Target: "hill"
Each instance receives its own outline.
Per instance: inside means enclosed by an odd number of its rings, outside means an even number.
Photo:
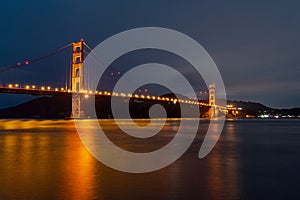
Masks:
[[[41,97],[19,105],[14,107],[4,109],[0,109],[0,118],[68,118],[71,116],[72,106],[71,104],[72,100],[72,96],[50,96],[48,97]],[[149,114],[148,112],[150,107],[159,102],[151,100],[145,99],[143,101],[136,99],[131,99],[129,103],[130,115],[133,118],[148,118]],[[159,103],[164,107],[167,112],[167,117],[177,118],[178,117],[200,117],[198,116],[194,116],[195,111],[198,107],[194,105],[184,105],[188,111],[185,116],[181,116],[179,104],[175,104],[172,102],[163,101]],[[108,96],[96,96],[95,101],[95,106],[98,119],[99,118],[112,118],[111,105],[111,98]],[[204,107],[199,109],[201,113],[203,113],[202,117],[205,117],[205,114],[209,109]],[[119,104],[129,104],[123,98],[118,98]],[[85,106],[91,106],[88,100],[85,100]],[[85,113],[86,116],[89,116],[89,113]],[[168,97],[165,94],[164,97]]]
[[[0,118],[70,118],[72,109],[71,100],[71,96],[44,96],[19,105],[14,107],[4,109],[0,109]],[[261,116],[280,117],[296,117],[300,116],[300,108],[284,109],[279,109],[268,107],[262,104],[256,102],[234,101],[236,100],[230,101],[227,102],[237,108],[242,108],[238,112],[239,114],[231,115],[233,114],[227,116],[230,117],[244,118],[248,116],[255,117]],[[129,103],[130,114],[132,118],[148,118],[149,116],[148,112],[150,107],[156,103],[150,100],[141,101],[136,99],[131,99]],[[193,105],[184,105],[188,112],[185,116],[181,116],[179,105],[171,102],[161,102],[160,104],[165,108],[168,117],[194,117],[194,111],[198,108]],[[111,98],[108,96],[101,96],[103,97],[96,96],[95,103],[96,111],[98,118],[111,118],[112,116],[110,105]],[[200,117],[209,117],[209,107],[200,107]],[[175,98],[174,94],[167,94],[162,96],[163,97]],[[119,101],[120,104],[129,102],[124,102],[124,99],[120,98]],[[180,96],[181,99],[189,99],[186,97]],[[85,106],[90,106],[87,101]],[[88,113],[86,113],[87,117]]]

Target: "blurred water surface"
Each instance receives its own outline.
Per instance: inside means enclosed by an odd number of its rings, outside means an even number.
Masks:
[[[0,120],[0,199],[89,199],[244,199],[276,199],[299,198],[300,192],[298,188],[300,179],[298,169],[300,169],[300,120],[235,120],[226,122],[220,139],[211,153],[204,159],[198,159],[198,153],[208,122],[201,122],[198,135],[190,148],[181,158],[169,166],[158,171],[144,174],[132,174],[120,172],[105,166],[91,156],[81,143],[72,120]],[[112,120],[100,120],[101,125],[110,139],[119,146],[125,149],[140,151],[150,151],[161,147],[169,142],[175,134],[179,124],[179,120],[168,120],[162,132],[151,140],[135,140],[121,133]],[[147,124],[147,120],[138,122]]]

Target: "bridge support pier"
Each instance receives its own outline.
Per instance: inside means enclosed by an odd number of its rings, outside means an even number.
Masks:
[[[83,109],[84,104],[83,99],[84,101],[84,97],[83,94],[77,93],[73,93],[72,100],[72,112],[71,117],[74,118],[84,118],[85,116]]]
[[[210,109],[210,114],[211,118],[214,118],[219,116],[219,112],[217,108],[214,106],[213,105]]]

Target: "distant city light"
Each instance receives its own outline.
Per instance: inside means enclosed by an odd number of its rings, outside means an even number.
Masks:
[[[269,115],[267,114],[262,114],[264,115],[260,115],[257,117],[262,118],[269,118]]]

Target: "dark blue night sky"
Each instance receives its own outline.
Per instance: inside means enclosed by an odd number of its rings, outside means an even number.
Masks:
[[[139,27],[152,26],[163,27],[177,30],[188,35],[198,41],[208,52],[217,64],[225,82],[228,98],[240,100],[255,101],[274,107],[300,107],[300,11],[300,2],[296,1],[281,2],[277,1],[223,1],[219,0],[193,1],[163,1],[159,0],[149,1],[101,1],[97,0],[85,1],[74,0],[70,1],[64,0],[40,1],[35,0],[23,1],[2,1],[0,14],[1,24],[1,32],[0,67],[8,66],[24,59],[37,56],[82,38],[92,47],[111,36],[125,30]],[[0,95],[0,107],[12,105],[29,98],[22,95],[17,96]]]

